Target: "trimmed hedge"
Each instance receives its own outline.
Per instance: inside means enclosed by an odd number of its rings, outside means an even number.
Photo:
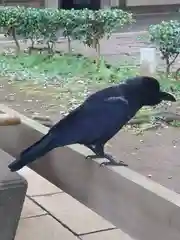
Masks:
[[[89,9],[78,10],[48,9],[50,8],[40,9],[36,8],[14,7],[6,7],[0,10],[0,27],[6,28],[6,36],[12,36],[16,43],[17,51],[20,51],[20,45],[16,37],[19,36],[25,40],[31,40],[31,47],[33,47],[35,42],[40,40],[47,44],[49,53],[53,53],[54,47],[55,42],[57,41],[59,32],[62,32],[64,37],[66,37],[68,41],[68,47],[69,53],[71,50],[71,40],[75,39],[79,40],[88,46],[95,48],[99,58],[100,54],[100,40],[105,37],[109,38],[114,30],[118,27],[122,27],[126,24],[130,24],[134,22],[132,14],[119,9],[102,9],[97,11],[87,10]]]

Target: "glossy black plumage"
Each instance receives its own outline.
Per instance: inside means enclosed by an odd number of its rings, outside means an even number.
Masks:
[[[153,106],[160,103],[162,100],[169,101],[176,101],[173,96],[165,92],[160,91],[160,87],[158,81],[153,78],[141,76],[127,79],[125,83],[110,87],[97,92],[86,99],[84,103],[70,113],[51,128],[48,133],[37,142],[23,151],[15,161],[9,165],[10,171],[16,171],[31,162],[44,155],[48,152],[55,148],[77,143],[82,144],[91,149],[96,154],[88,157],[95,158],[100,158],[105,157],[111,162],[107,164],[114,164],[126,166],[125,162],[116,163],[112,156],[104,153],[104,144],[110,139],[134,116],[141,107],[146,106]]]

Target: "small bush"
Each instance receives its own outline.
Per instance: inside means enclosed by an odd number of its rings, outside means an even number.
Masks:
[[[18,53],[20,50],[20,46],[16,36],[17,34],[16,32],[17,30],[22,24],[24,20],[24,16],[25,8],[23,7],[5,7],[0,10],[0,26],[6,29],[5,37],[6,36],[12,36],[15,42],[17,49]]]
[[[49,9],[50,8],[44,9],[31,8],[19,7],[6,7],[0,10],[0,27],[4,27],[7,28],[7,35],[12,35],[15,41],[18,51],[21,50],[16,36],[18,35],[25,40],[31,40],[31,47],[33,47],[35,42],[40,39],[48,45],[48,49],[49,53],[53,53],[53,49],[54,45],[57,40],[60,30],[68,40],[68,51],[71,52],[71,39],[77,39],[81,41],[85,44],[96,49],[98,58],[100,57],[100,41],[103,37],[107,36],[109,38],[113,30],[117,27],[122,27],[126,24],[129,24],[133,22],[132,14],[119,9],[110,10],[112,9],[94,11],[86,9],[81,10],[77,10]]]
[[[85,9],[86,10],[82,10],[82,22],[76,30],[77,33],[77,37],[85,44],[89,47],[91,47],[95,49],[97,53],[97,58],[99,61],[100,55],[100,40],[104,38],[105,37],[109,38],[114,30],[118,27],[122,27],[126,24],[130,24],[134,22],[134,20],[131,13],[129,13],[119,9],[102,9],[97,11],[93,11]]]
[[[83,15],[81,10],[76,10],[72,9],[70,10],[60,10],[59,12],[61,16],[60,25],[61,25],[61,29],[63,33],[63,36],[67,38],[68,44],[68,52],[70,53],[72,49],[71,48],[71,40],[74,39],[78,39],[78,38],[77,34],[76,29],[84,23]]]
[[[166,73],[168,74],[170,73],[170,69],[172,65],[176,60],[180,52],[180,23],[177,21],[172,21],[172,20],[168,22],[162,21],[162,23],[160,24],[150,26],[149,29],[150,38],[151,42],[156,44],[158,47],[162,55],[162,59],[164,59],[166,64]]]

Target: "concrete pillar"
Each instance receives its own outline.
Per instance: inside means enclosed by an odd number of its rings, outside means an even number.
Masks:
[[[110,3],[111,7],[119,7],[119,0],[111,0]]]
[[[156,73],[157,62],[156,61],[156,49],[154,48],[141,48],[140,51],[140,73],[141,75],[152,76]]]
[[[100,5],[102,9],[109,8],[111,5],[111,0],[101,0],[101,4]]]
[[[16,232],[21,213],[24,201],[27,188],[27,184],[26,180],[16,173],[11,173],[9,169],[8,168],[8,164],[13,160],[11,156],[4,152],[0,149],[0,239],[3,240],[13,240],[15,237]]]
[[[45,0],[45,7],[48,8],[58,8],[59,6],[59,0]]]

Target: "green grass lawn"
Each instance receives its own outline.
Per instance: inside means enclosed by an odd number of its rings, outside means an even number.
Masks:
[[[17,57],[10,55],[0,55],[0,65],[1,75],[12,76],[16,76],[18,80],[34,80],[42,82],[43,81],[51,82],[56,82],[67,81],[72,78],[83,78],[85,82],[91,82],[95,83],[101,81],[108,84],[115,83],[119,83],[119,81],[125,77],[130,76],[134,76],[135,72],[135,69],[129,69],[128,66],[122,69],[118,69],[114,68],[108,69],[105,65],[103,59],[97,72],[97,66],[93,63],[93,60],[81,56],[61,55],[55,55],[51,58],[44,54],[36,54],[30,55],[22,54]]]
[[[63,102],[62,104],[68,109],[79,104],[86,98],[88,94],[95,91],[106,87],[112,84],[120,83],[120,81],[124,80],[128,76],[134,76],[136,73],[136,69],[129,69],[128,66],[122,69],[111,68],[107,68],[104,61],[102,60],[98,70],[92,59],[82,57],[67,55],[63,55],[57,54],[50,58],[45,54],[34,54],[30,55],[22,54],[18,56],[8,55],[0,55],[0,74],[2,77],[6,77],[19,85],[24,88],[28,84],[35,83],[41,86],[55,86],[54,93],[51,98],[61,98]]]
[[[63,108],[66,111],[75,107],[83,101],[90,93],[114,84],[117,84],[129,77],[138,75],[138,71],[136,67],[132,68],[125,66],[118,68],[107,66],[103,60],[102,60],[98,69],[96,65],[93,61],[93,59],[89,59],[85,57],[72,55],[63,55],[57,54],[50,58],[45,54],[36,54],[38,53],[30,55],[24,54],[17,56],[13,56],[12,54],[0,55],[0,73],[1,77],[7,77],[22,88],[26,88],[27,84],[35,83],[37,89],[37,85],[42,86],[47,85],[54,86],[54,92],[51,92],[52,99],[61,99]],[[157,76],[163,89],[173,93],[178,98],[180,98],[180,82],[172,78],[167,78],[162,74],[158,74]],[[149,113],[149,108],[144,108],[138,115]],[[32,87],[30,91],[34,91]]]
[[[98,70],[92,59],[87,58],[74,55],[56,55],[51,58],[44,54],[31,54],[33,55],[22,54],[18,56],[6,55],[0,55],[0,66],[1,76],[7,76],[15,80],[22,81],[35,81],[41,83],[53,84],[54,83],[67,85],[65,84],[71,83],[75,84],[79,80],[83,80],[84,85],[95,86],[99,85],[106,86],[119,83],[128,77],[134,76],[138,74],[136,67],[132,68],[125,66],[118,68],[115,67],[107,68],[103,59]],[[157,77],[160,81],[162,88],[170,91],[174,91],[174,93],[179,95],[180,87],[180,82],[172,78],[167,78],[161,74],[158,74]],[[118,64],[121,66],[121,63]]]

